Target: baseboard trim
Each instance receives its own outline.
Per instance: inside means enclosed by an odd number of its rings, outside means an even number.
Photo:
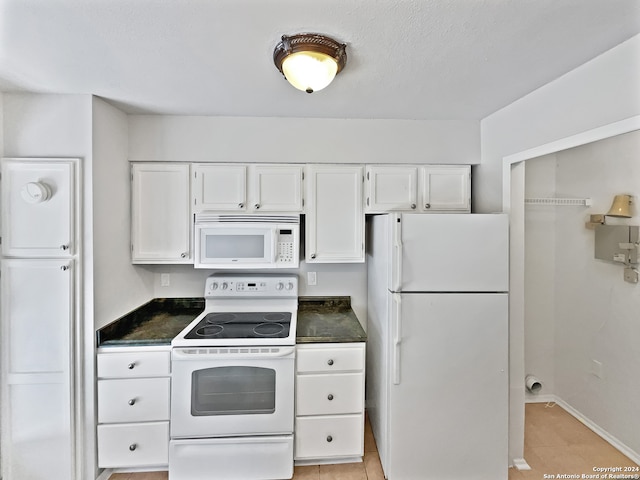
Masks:
[[[614,436],[609,433],[569,404],[555,395],[546,395],[538,397],[538,401],[529,401],[526,403],[549,403],[553,402],[559,405],[575,418],[618,450],[637,464],[640,464],[640,453],[636,452]],[[516,460],[514,458],[514,465]]]
[[[531,470],[531,468],[524,458],[514,458],[513,461],[513,467],[520,471],[527,470]]]
[[[526,394],[525,397],[525,403],[542,403],[557,402],[556,396],[552,394],[536,395]]]

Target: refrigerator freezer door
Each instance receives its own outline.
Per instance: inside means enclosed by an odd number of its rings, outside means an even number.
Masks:
[[[508,216],[504,214],[445,214],[431,215],[403,214],[400,218],[401,222],[390,222],[394,229],[401,228],[401,268],[394,264],[393,271],[400,271],[402,280],[399,285],[391,285],[391,291],[414,292],[503,292],[508,290],[508,227]],[[397,262],[398,255],[392,255],[392,262]],[[392,238],[398,237],[392,233]]]
[[[402,324],[402,340],[400,344],[400,384],[389,381],[388,437],[388,457],[381,456],[385,473],[391,480],[458,480],[463,478],[478,480],[507,480],[508,396],[508,327],[508,294],[402,294],[401,308]]]

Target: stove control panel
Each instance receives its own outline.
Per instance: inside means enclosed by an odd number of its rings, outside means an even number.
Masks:
[[[204,295],[206,298],[227,297],[297,297],[298,291],[298,278],[294,275],[255,275],[215,274],[208,277],[205,284],[205,290]]]

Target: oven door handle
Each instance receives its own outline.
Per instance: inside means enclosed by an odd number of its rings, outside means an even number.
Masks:
[[[220,347],[188,348],[172,348],[172,361],[190,361],[210,359],[248,359],[271,358],[280,358],[295,357],[295,347],[234,347],[230,348]]]

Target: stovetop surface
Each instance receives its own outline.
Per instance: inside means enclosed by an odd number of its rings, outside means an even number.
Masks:
[[[208,339],[241,339],[288,338],[290,329],[292,312],[212,312],[205,315],[183,338],[201,340]]]

